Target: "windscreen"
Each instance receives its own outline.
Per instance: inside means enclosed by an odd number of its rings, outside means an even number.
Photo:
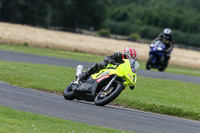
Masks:
[[[132,71],[135,73],[136,73],[136,72],[140,66],[137,60],[131,59],[129,59],[131,66]]]
[[[164,47],[165,46],[163,42],[159,40],[155,42],[155,46],[156,45],[159,47]]]

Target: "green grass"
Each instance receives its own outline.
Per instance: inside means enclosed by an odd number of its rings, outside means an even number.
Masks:
[[[187,83],[176,81],[148,78],[142,77],[138,77],[136,88],[133,92],[128,89],[123,91],[123,92],[114,102],[122,105],[137,109],[164,114],[166,114],[188,118],[198,120],[200,120],[200,96],[199,98],[200,92],[200,84]],[[22,63],[10,62],[4,61],[0,61],[0,80],[19,86],[30,88],[39,89],[50,90],[63,91],[68,84],[74,79],[75,72],[75,68],[60,67],[56,66]]]
[[[124,131],[116,130],[107,128],[99,127],[81,123],[71,121],[52,117],[37,114],[33,113],[23,112],[25,111],[19,111],[7,108],[7,107],[0,106],[0,132],[3,133],[8,133],[6,132],[15,133],[25,133],[29,132],[44,133],[60,133],[64,132],[71,133],[121,133],[126,131]]]
[[[0,61],[0,80],[5,81],[13,85],[25,87],[30,88],[38,89],[42,89],[62,91],[66,86],[68,84],[75,78],[75,69],[73,68],[60,67],[56,66],[44,65],[36,64],[20,63],[14,62]]]
[[[66,51],[53,49],[45,48],[37,48],[31,47],[24,45],[12,45],[0,44],[0,49],[5,50],[7,50],[12,51],[25,53],[42,55],[56,57],[70,59],[82,61],[93,62],[102,62],[105,56],[99,55],[94,55],[85,53]],[[199,76],[200,78],[200,70],[198,69],[181,67],[173,66],[169,65],[169,66],[166,70],[166,72],[180,74],[194,76]],[[141,65],[140,69],[145,69],[145,64],[147,63],[139,61],[140,65]],[[152,69],[152,70],[157,71],[156,69]]]
[[[184,75],[195,76],[200,77],[200,69],[189,68],[183,67],[173,66],[169,66],[166,70],[166,72],[180,74]]]
[[[149,78],[139,77],[137,82],[137,86],[135,90],[134,91],[128,90],[124,91],[115,101],[115,103],[128,107],[151,112],[176,116],[187,118],[191,119],[200,120],[200,84],[187,83],[176,81],[165,80]]]

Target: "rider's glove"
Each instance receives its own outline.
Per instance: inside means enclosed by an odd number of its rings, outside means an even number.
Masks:
[[[130,86],[130,89],[133,90],[134,90],[135,86]]]

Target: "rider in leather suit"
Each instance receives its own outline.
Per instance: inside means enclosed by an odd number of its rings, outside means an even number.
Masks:
[[[135,49],[128,47],[125,49],[124,50],[123,54],[119,52],[117,52],[112,55],[105,57],[103,62],[99,63],[95,63],[94,65],[89,68],[88,69],[87,71],[80,75],[79,74],[79,78],[80,80],[78,81],[83,81],[90,77],[93,74],[98,72],[102,69],[106,68],[106,67],[110,62],[110,64],[114,64],[115,66],[116,62],[118,64],[124,63],[123,59],[127,59],[129,58],[137,60],[137,55]],[[129,87],[132,89],[134,89],[134,85],[133,87]]]
[[[170,59],[170,55],[172,50],[174,47],[174,43],[171,29],[167,28],[165,28],[163,32],[159,34],[157,38],[155,39],[154,39],[153,43],[158,40],[162,41],[165,45],[167,49],[166,50],[165,52],[164,50],[165,54],[165,58],[166,56],[165,60],[164,65],[167,67],[169,59]]]

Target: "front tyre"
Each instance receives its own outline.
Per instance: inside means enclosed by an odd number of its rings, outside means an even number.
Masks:
[[[158,69],[160,72],[164,72],[166,68],[166,59],[165,58],[161,58],[160,60],[161,64]]]
[[[71,82],[66,88],[63,93],[64,98],[67,100],[71,100],[75,99],[75,96],[73,90],[71,88],[73,84]]]
[[[158,71],[163,72],[164,72],[165,68],[161,67],[163,68],[159,68]]]
[[[146,69],[149,70],[151,69],[152,65],[153,56],[151,54],[147,61],[146,65]]]
[[[94,100],[95,105],[102,106],[103,106],[109,103],[114,100],[118,95],[119,97],[119,95],[123,89],[124,88],[123,85],[119,84],[115,85],[117,86],[110,86],[110,87],[107,91],[103,91],[103,89],[98,93]]]

